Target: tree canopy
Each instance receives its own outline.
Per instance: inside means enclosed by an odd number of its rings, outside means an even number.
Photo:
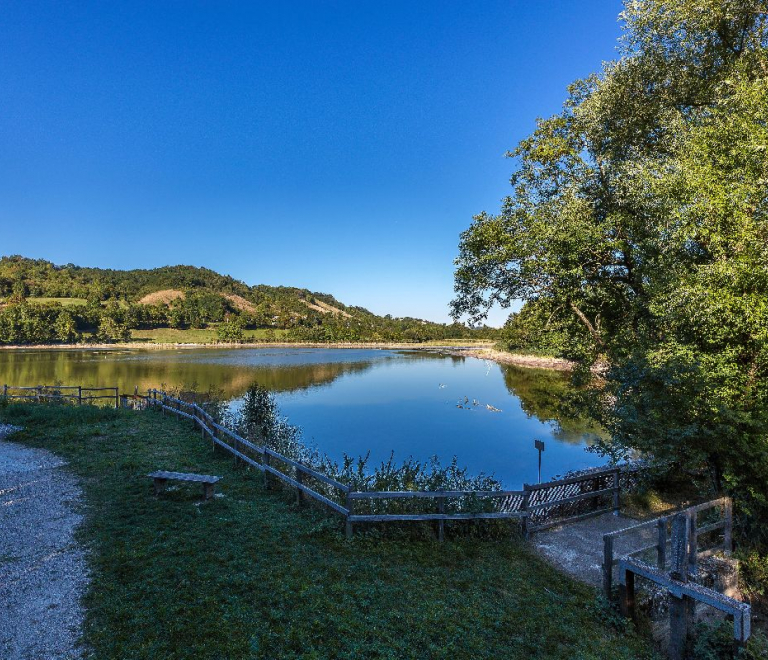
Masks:
[[[561,113],[538,121],[536,130],[509,154],[516,162],[511,191],[498,214],[480,213],[461,237],[452,314],[481,320],[492,304],[525,300],[523,311],[511,320],[513,339],[543,342],[589,367],[599,360],[608,364],[601,411],[616,440],[681,465],[703,464],[710,468],[715,486],[739,489],[752,507],[768,507],[756,485],[768,479],[768,387],[768,193],[768,0],[635,0],[625,4],[620,59],[605,65],[600,73],[571,84]]]

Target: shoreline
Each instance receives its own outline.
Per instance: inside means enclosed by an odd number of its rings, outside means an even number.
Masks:
[[[575,366],[573,362],[562,358],[558,358],[514,353],[510,353],[492,348],[472,348],[463,349],[460,355],[474,357],[478,359],[489,360],[502,365],[508,365],[529,368],[547,369],[557,371],[569,372],[573,370]]]
[[[399,350],[438,351],[450,355],[488,360],[498,364],[561,371],[571,371],[575,365],[570,361],[565,359],[505,352],[494,348],[491,342],[484,344],[463,344],[459,342],[452,344],[424,344],[401,342],[335,342],[329,343],[307,342],[195,343],[152,343],[121,342],[109,344],[99,343],[75,344],[17,345],[0,346],[0,351],[49,350],[86,350],[174,350],[225,349],[310,348],[345,349]]]
[[[277,348],[289,348],[293,347],[304,348],[358,349],[365,348],[391,350],[421,349],[476,350],[488,348],[493,344],[491,342],[485,343],[466,344],[459,342],[451,344],[433,344],[398,342],[252,342],[230,343],[225,342],[211,343],[199,343],[194,342],[184,343],[166,343],[117,342],[109,343],[1,345],[0,351],[47,350],[135,350],[205,349],[236,348],[250,349]]]

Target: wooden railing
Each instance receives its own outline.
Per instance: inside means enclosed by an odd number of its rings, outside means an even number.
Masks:
[[[732,549],[732,533],[733,519],[731,498],[725,497],[687,508],[680,513],[687,516],[689,523],[687,556],[689,564],[689,572],[695,575],[699,558],[707,557],[718,551],[730,556]],[[652,519],[603,535],[603,589],[607,598],[611,598],[614,568],[621,557],[617,558],[615,550],[616,543],[620,538],[646,530],[653,530],[654,539],[652,543],[645,543],[624,553],[622,557],[630,559],[637,559],[651,550],[655,550],[655,564],[662,573],[666,568],[669,560],[670,530],[673,519],[677,514]],[[699,538],[723,529],[723,538],[721,542],[709,545],[704,549],[700,549]],[[716,509],[722,510],[722,515],[714,522],[699,527],[698,518],[701,513]]]
[[[524,484],[524,499],[519,506],[529,512],[529,531],[537,531],[564,522],[612,511],[617,515],[619,510],[622,468],[614,467],[606,469],[596,470],[567,478],[534,485]]]
[[[635,619],[635,577],[642,578],[663,589],[669,596],[670,635],[669,642],[669,658],[682,659],[696,616],[695,604],[699,603],[718,610],[733,618],[733,640],[738,645],[744,644],[751,636],[751,606],[716,590],[698,583],[697,558],[700,554],[697,536],[721,529],[725,530],[723,547],[719,548],[730,554],[731,550],[730,521],[731,501],[727,497],[693,507],[671,516],[635,526],[635,530],[647,524],[653,524],[658,528],[657,559],[655,567],[634,557],[638,551],[617,559],[617,566],[619,581],[619,602],[622,614]],[[715,507],[723,507],[723,520],[697,529],[696,520],[699,513]],[[669,566],[667,566],[667,521],[671,522],[671,541],[669,545]]]
[[[347,535],[352,536],[355,525],[366,523],[411,522],[436,522],[439,541],[444,540],[445,521],[492,520],[518,520],[524,535],[552,525],[612,510],[618,513],[621,482],[633,479],[635,469],[614,467],[537,485],[524,484],[523,490],[494,491],[353,491],[350,487],[299,462],[289,458],[265,446],[257,445],[218,423],[199,405],[182,400],[160,390],[150,389],[145,400],[152,406],[190,420],[212,441],[214,447],[225,449],[239,460],[264,472],[265,486],[269,488],[273,479],[297,490],[297,500],[301,503],[305,497],[315,500],[345,518]],[[359,504],[367,502],[368,508],[395,500],[431,501],[430,511],[397,512],[359,511]]]
[[[307,496],[322,504],[335,513],[348,517],[348,509],[330,497],[328,492],[317,486],[311,487],[312,480],[338,492],[345,496],[351,491],[349,487],[299,462],[284,456],[266,446],[258,445],[217,423],[211,415],[200,406],[171,396],[164,392],[152,388],[145,400],[150,405],[180,417],[189,419],[200,429],[202,436],[210,438],[214,448],[218,447],[227,451],[235,457],[238,462],[248,464],[264,473],[264,484],[267,489],[271,487],[272,477],[297,490],[297,501],[301,504]]]
[[[14,386],[5,384],[2,390],[2,397],[6,399],[19,399],[33,402],[54,401],[71,402],[79,405],[92,403],[97,400],[103,400],[108,399],[114,402],[115,407],[119,407],[119,393],[117,387],[101,387],[97,388],[77,386],[47,385],[41,385],[29,387]],[[109,392],[109,394],[101,394],[103,392]],[[92,394],[97,391],[99,394]]]
[[[436,522],[438,539],[444,540],[445,521],[494,520],[518,520],[524,536],[539,529],[611,510],[618,512],[620,490],[629,486],[635,472],[632,468],[622,467],[594,470],[580,475],[536,485],[525,484],[522,490],[492,491],[355,491],[349,486],[266,446],[242,437],[232,430],[220,424],[201,406],[152,388],[145,396],[138,393],[119,395],[117,388],[90,388],[59,386],[50,389],[58,393],[47,396],[45,386],[25,389],[35,390],[35,394],[15,396],[7,392],[24,389],[5,386],[4,394],[8,397],[42,402],[56,397],[86,403],[104,396],[90,396],[89,392],[109,390],[118,407],[121,397],[124,407],[154,408],[190,421],[213,446],[229,452],[239,463],[247,464],[263,473],[265,487],[270,488],[273,483],[281,483],[296,490],[298,504],[312,499],[345,519],[347,536],[352,536],[355,525],[373,523]],[[425,504],[412,511],[403,506],[404,499]],[[396,511],[389,511],[392,502],[399,502]]]

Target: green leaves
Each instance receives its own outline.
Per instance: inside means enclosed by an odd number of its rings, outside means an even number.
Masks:
[[[512,189],[498,216],[480,214],[461,238],[453,313],[481,319],[491,304],[525,300],[523,310],[511,319],[505,336],[514,348],[556,349],[559,354],[581,360],[585,368],[599,359],[611,366],[594,393],[604,403],[601,415],[617,442],[673,460],[689,469],[709,468],[715,487],[740,484],[744,508],[753,514],[765,504],[749,494],[768,478],[768,348],[768,21],[768,3],[764,0],[637,0],[626,3],[621,59],[604,66],[602,73],[572,84],[562,113],[538,123],[537,130],[511,153],[517,160]]]

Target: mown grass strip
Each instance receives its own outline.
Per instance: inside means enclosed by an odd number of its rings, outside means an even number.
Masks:
[[[236,467],[222,452],[214,455],[188,424],[148,411],[140,413],[95,408],[14,404],[0,410],[0,419],[26,427],[14,440],[54,451],[65,458],[84,486],[89,511],[79,537],[90,549],[93,580],[87,598],[86,641],[96,658],[234,658],[367,658],[473,658],[650,658],[649,646],[595,600],[595,592],[562,576],[537,558],[521,542],[468,539],[441,543],[362,534],[350,542],[343,538],[338,521],[310,508],[298,510],[289,494],[263,490],[260,473]],[[225,478],[217,485],[224,496],[201,504],[198,488],[180,485],[156,499],[146,473],[159,469],[218,474]]]

